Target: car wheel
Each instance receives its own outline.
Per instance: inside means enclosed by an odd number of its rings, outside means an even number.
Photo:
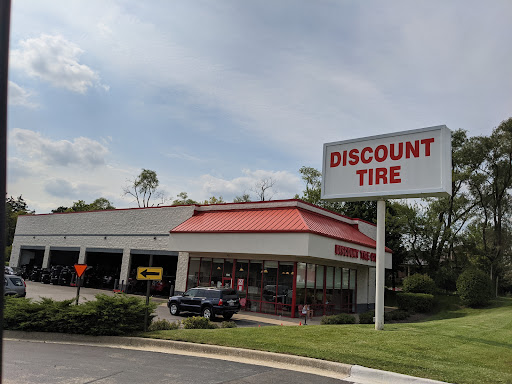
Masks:
[[[179,315],[180,311],[179,308],[176,303],[171,303],[170,308],[170,314],[175,316]]]
[[[228,314],[224,314],[223,317],[225,320],[230,320],[232,318],[233,314],[231,313],[226,313]]]
[[[201,316],[205,318],[210,320],[214,320],[215,316],[211,307],[207,306],[203,308],[201,312]]]

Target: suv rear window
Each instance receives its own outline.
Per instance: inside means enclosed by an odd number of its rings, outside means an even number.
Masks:
[[[17,286],[23,286],[23,283],[21,279],[16,277],[9,277],[9,278],[14,285]]]
[[[233,289],[227,289],[223,290],[223,295],[226,296],[236,296],[237,294],[235,290]]]

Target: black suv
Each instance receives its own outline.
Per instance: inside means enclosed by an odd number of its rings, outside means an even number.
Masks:
[[[222,315],[224,319],[228,320],[236,313],[240,310],[240,301],[237,293],[234,289],[228,288],[198,288],[190,289],[181,295],[169,297],[167,305],[172,315],[178,315],[182,311],[198,313],[203,317],[213,320],[216,315]]]

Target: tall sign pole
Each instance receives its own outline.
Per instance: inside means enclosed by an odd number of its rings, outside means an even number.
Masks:
[[[377,225],[376,248],[376,288],[375,311],[375,330],[383,330],[384,324],[384,296],[385,274],[385,220],[386,204],[385,200],[377,200]]]

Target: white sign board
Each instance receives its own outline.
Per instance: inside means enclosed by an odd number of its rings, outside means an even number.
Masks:
[[[324,144],[322,178],[322,199],[331,200],[380,200],[384,199],[451,195],[451,132],[445,125],[439,126]]]

